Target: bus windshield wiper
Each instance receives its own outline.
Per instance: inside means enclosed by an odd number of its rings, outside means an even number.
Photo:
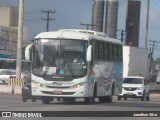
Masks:
[[[52,55],[52,60],[51,58],[49,62],[50,64],[46,66],[44,72],[43,70],[43,75],[42,75],[44,79],[48,73],[50,66],[52,62],[55,62],[53,53]]]
[[[66,63],[68,70],[69,70],[72,77],[74,80],[74,76],[75,76],[69,64],[67,63]]]
[[[49,66],[46,66],[44,71],[43,72],[43,76],[42,74],[43,78],[45,78],[48,72],[49,68]]]

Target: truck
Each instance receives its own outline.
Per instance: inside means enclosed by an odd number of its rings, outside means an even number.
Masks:
[[[123,96],[124,100],[127,100],[127,98],[141,98],[141,101],[144,101],[146,97],[147,102],[148,101],[149,101],[150,96],[149,85],[149,81],[148,83],[149,77],[149,66],[148,51],[146,48],[142,48],[130,46],[123,46],[123,78],[122,89],[122,93],[118,95],[118,100],[122,100],[121,99]]]
[[[147,80],[149,76],[149,66],[148,51],[146,48],[142,48],[131,46],[123,46],[123,77],[132,76],[141,76],[146,78]]]

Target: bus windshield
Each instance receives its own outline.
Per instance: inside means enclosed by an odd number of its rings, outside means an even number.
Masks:
[[[60,76],[63,77],[72,77],[73,79],[76,78],[82,77],[86,75],[87,68],[86,67],[86,61],[85,56],[86,58],[86,52],[87,42],[83,40],[68,40],[48,39],[40,39],[35,41],[35,45],[33,51],[33,63],[32,70],[33,74],[40,76],[47,80],[47,78],[51,80]]]

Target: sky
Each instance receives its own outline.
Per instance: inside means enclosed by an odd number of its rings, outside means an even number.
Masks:
[[[86,27],[79,24],[84,23],[91,23],[92,11],[92,0],[24,0],[24,24],[28,29],[28,40],[33,39],[34,36],[39,33],[42,32],[46,31],[46,21],[41,19],[42,18],[46,18],[47,14],[40,11],[42,10],[46,11],[47,10],[56,11],[56,13],[51,13],[49,17],[56,20],[50,22],[49,30],[51,31],[55,30],[71,28],[80,29],[86,29]],[[149,40],[153,40],[160,41],[159,37],[160,31],[160,21],[159,23],[160,17],[160,0],[150,0],[150,6],[149,27],[149,33],[148,38]],[[139,46],[144,48],[145,40],[146,17],[147,5],[147,0],[141,0],[141,10],[140,27]],[[125,29],[125,22],[126,18],[123,16],[126,16],[126,0],[117,0],[119,1],[118,22],[118,29]],[[19,0],[0,0],[0,6],[9,6],[18,7],[19,5]],[[160,43],[156,43],[158,44],[155,46],[154,57],[155,58],[160,57]],[[152,42],[148,42],[148,48],[152,47]],[[120,32],[117,33],[117,38],[120,39]]]

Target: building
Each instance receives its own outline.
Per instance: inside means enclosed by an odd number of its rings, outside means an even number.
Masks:
[[[127,19],[126,22],[126,45],[130,45],[134,46],[139,47],[139,36],[140,20],[140,15],[141,1],[135,1],[129,0],[128,3]]]
[[[0,27],[0,58],[7,58],[5,57],[10,58],[17,58],[15,57],[16,53],[17,39],[17,36],[18,32],[16,28],[12,28],[1,26]]]
[[[118,0],[107,0],[106,6],[107,4],[106,9],[106,14],[105,18],[106,16],[105,21],[105,32],[108,36],[112,38],[116,38],[117,36],[117,28],[118,14]]]
[[[19,9],[16,7],[0,7],[0,26],[11,27],[18,27],[18,21]]]
[[[17,39],[18,37],[18,21],[19,13],[19,9],[15,7],[0,7],[0,58],[16,58]],[[24,41],[22,42],[26,44],[23,45],[24,48],[26,46],[28,42],[27,39],[27,29],[28,28],[24,27],[23,36]]]
[[[116,38],[117,34],[117,26],[118,10],[118,0],[106,0],[108,1],[102,0],[93,0],[92,9],[92,24],[95,26],[92,26],[92,30],[98,31],[101,32],[105,32],[108,36],[112,38]]]
[[[95,25],[90,28],[95,31],[103,32],[103,26],[104,12],[104,3],[106,3],[102,0],[93,0],[92,9],[92,24]]]

